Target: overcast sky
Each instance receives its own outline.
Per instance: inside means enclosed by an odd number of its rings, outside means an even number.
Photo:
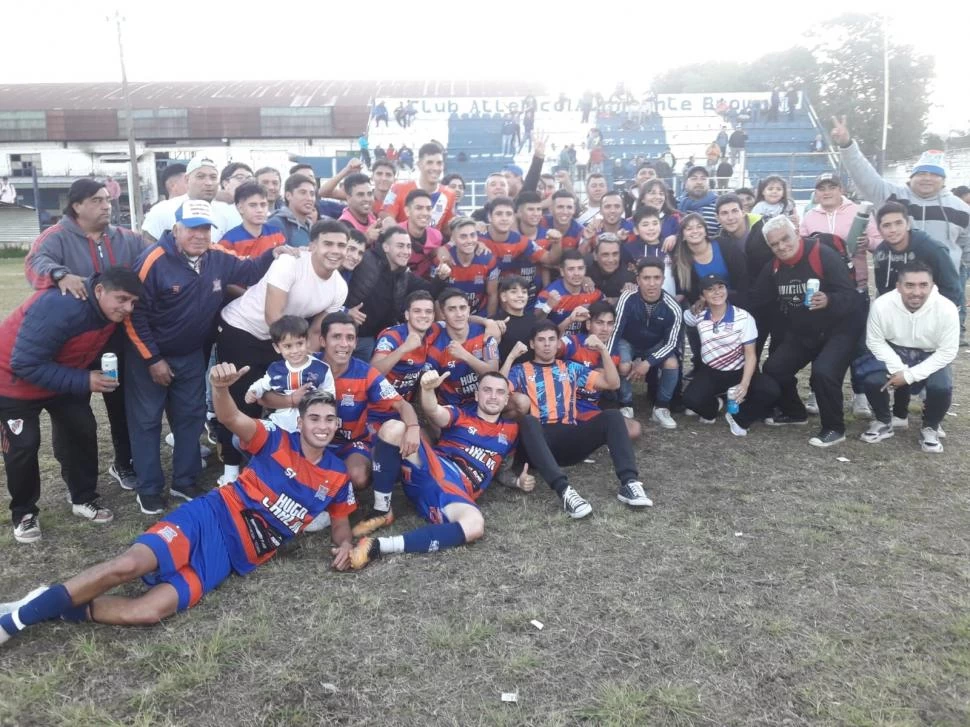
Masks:
[[[125,18],[126,63],[130,80],[419,79],[461,78],[502,80],[534,77],[554,92],[560,89],[572,93],[587,87],[609,90],[622,79],[638,90],[660,71],[682,64],[729,58],[744,61],[798,44],[807,25],[846,12],[890,12],[891,37],[936,57],[936,81],[932,90],[931,129],[946,136],[950,129],[970,129],[970,96],[967,92],[970,9],[959,1],[930,13],[918,2],[894,9],[895,3],[868,0],[752,3],[726,2],[660,3],[640,0],[616,2],[467,2],[431,2],[417,7],[395,0],[262,3],[240,1],[199,3],[183,0],[137,3],[19,2],[8,0],[0,15],[5,32],[1,46],[5,60],[0,80],[8,82],[116,81],[119,77],[115,27],[107,18],[119,6]],[[595,8],[597,12],[566,13],[570,6]],[[569,39],[570,52],[556,49]]]

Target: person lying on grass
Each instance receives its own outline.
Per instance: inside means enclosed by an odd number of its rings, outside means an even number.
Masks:
[[[237,371],[233,364],[221,363],[213,367],[210,374],[216,415],[221,423],[236,435],[253,458],[235,481],[181,506],[143,533],[123,555],[94,566],[62,583],[36,589],[18,602],[0,605],[0,645],[30,625],[57,619],[125,625],[149,625],[194,605],[233,573],[244,575],[271,558],[282,543],[299,533],[325,509],[332,518],[333,565],[336,570],[348,570],[352,544],[348,516],[357,507],[344,464],[326,449],[339,425],[333,394],[318,390],[309,391],[298,405],[297,432],[288,433],[267,422],[253,419],[239,412],[227,389],[248,371],[248,366]],[[141,577],[151,588],[136,598],[102,595],[118,585]]]

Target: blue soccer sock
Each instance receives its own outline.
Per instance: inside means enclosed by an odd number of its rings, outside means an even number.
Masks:
[[[463,545],[466,541],[464,531],[459,523],[446,523],[426,526],[404,534],[404,552],[413,553],[425,553]]]
[[[399,447],[384,441],[378,437],[373,450],[373,473],[372,480],[374,489],[375,509],[384,512],[389,511],[393,487],[400,477],[401,465],[401,456]]]
[[[66,611],[73,607],[71,597],[63,584],[57,584],[45,590],[11,612],[0,617],[0,626],[8,635],[13,635],[27,627],[41,622],[58,618]]]

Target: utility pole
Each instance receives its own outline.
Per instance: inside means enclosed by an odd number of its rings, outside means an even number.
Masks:
[[[116,9],[114,15],[117,31],[117,37],[122,83],[122,91],[126,115],[126,126],[129,155],[129,165],[128,184],[131,225],[133,230],[139,230],[142,219],[142,206],[137,154],[135,142],[133,118],[127,80],[124,56],[122,29],[122,18],[119,10]]]
[[[883,59],[884,83],[883,124],[879,171],[882,174],[886,163],[889,120],[889,42],[888,15],[885,11],[883,14]]]

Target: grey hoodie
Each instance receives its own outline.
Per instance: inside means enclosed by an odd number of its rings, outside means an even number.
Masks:
[[[898,201],[907,206],[915,229],[924,231],[932,238],[944,243],[957,270],[963,265],[970,265],[970,207],[944,187],[937,196],[925,199],[918,196],[907,186],[893,184],[882,178],[860,151],[857,142],[853,141],[848,147],[842,148],[840,152],[843,163],[861,193],[878,208],[888,200]]]

